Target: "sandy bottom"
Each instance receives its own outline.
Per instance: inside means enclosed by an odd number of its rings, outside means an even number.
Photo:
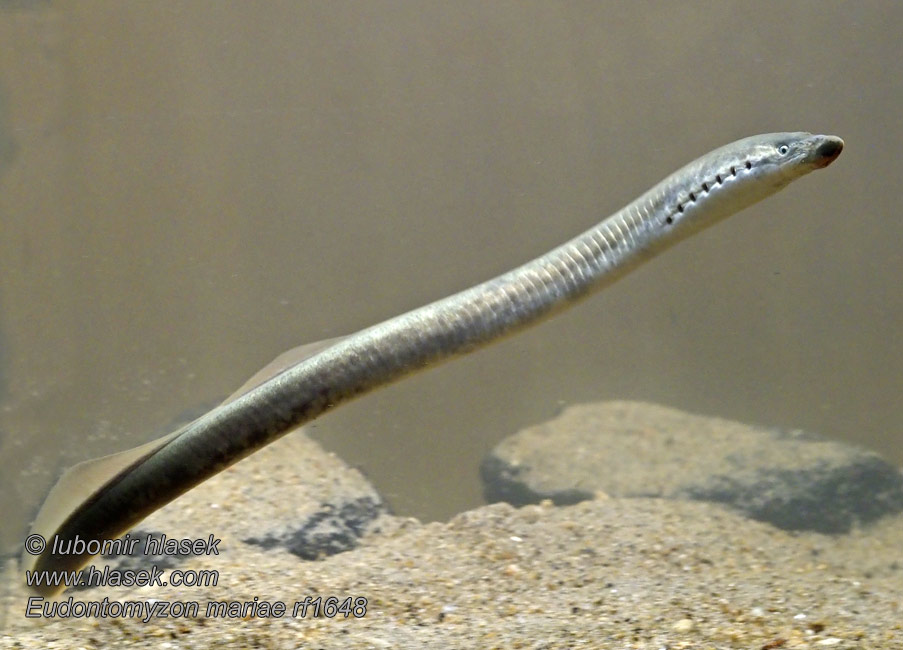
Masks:
[[[175,538],[221,538],[217,554],[190,556],[168,566],[162,578],[166,586],[96,588],[63,593],[54,611],[50,601],[31,601],[15,568],[7,570],[0,648],[264,648],[597,648],[642,649],[903,648],[903,559],[903,516],[891,516],[843,535],[784,531],[713,503],[647,498],[598,498],[569,506],[496,504],[460,514],[447,523],[428,524],[377,512],[357,548],[314,561],[304,561],[281,546],[266,548],[242,540],[265,537],[294,517],[306,518],[327,502],[373,494],[361,476],[299,434],[263,450],[171,504],[146,522],[148,528]],[[205,570],[216,586],[173,586],[180,570],[188,580]],[[148,614],[148,621],[121,615],[131,602]],[[151,569],[157,558],[129,558],[131,569]],[[91,602],[105,608],[102,615],[83,616]]]

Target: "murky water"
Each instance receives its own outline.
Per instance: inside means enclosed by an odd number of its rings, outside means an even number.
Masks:
[[[639,399],[768,426],[810,430],[876,450],[896,464],[903,463],[900,388],[903,378],[899,153],[903,147],[898,5],[818,2],[696,5],[413,3],[243,3],[126,4],[100,0],[86,3],[22,2],[0,4],[0,511],[0,556],[17,554],[30,519],[64,467],[149,440],[222,398],[279,352],[304,342],[346,334],[498,274],[584,230],[690,159],[730,140],[760,132],[796,129],[837,133],[848,145],[837,164],[679,247],[598,296],[535,330],[356,402],[314,424],[317,440],[366,473],[398,513],[439,520],[481,503],[478,462],[503,437],[579,401]]]

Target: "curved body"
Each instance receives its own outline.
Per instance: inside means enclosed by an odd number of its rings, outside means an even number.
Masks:
[[[814,169],[829,165],[844,146],[840,138],[802,133],[777,133],[750,137],[719,148],[672,174],[624,208],[587,231],[537,259],[479,285],[304,353],[301,359],[169,436],[132,451],[79,465],[63,477],[42,508],[33,530],[49,538],[111,539],[122,534],[153,511],[228,466],[297,427],[355,397],[437,363],[471,351],[542,320],[611,283],[646,260],[688,236],[760,200]],[[43,553],[35,563],[34,569],[71,570],[83,565],[89,557]],[[73,501],[67,485],[83,490],[91,481],[98,483]]]

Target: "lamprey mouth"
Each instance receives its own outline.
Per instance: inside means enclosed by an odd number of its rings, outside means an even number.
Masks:
[[[815,153],[816,157],[815,164],[817,168],[823,168],[829,165],[839,156],[843,149],[844,143],[841,138],[834,136],[818,136],[823,140],[816,148]]]

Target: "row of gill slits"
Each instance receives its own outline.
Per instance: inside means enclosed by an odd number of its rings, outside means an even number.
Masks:
[[[676,210],[670,214],[665,219],[665,224],[670,225],[674,222],[676,213],[682,214],[685,210],[685,206],[696,201],[698,196],[703,196],[709,192],[712,182],[707,181],[702,183],[699,190],[690,192],[686,201],[680,202],[676,205]],[[714,184],[721,185],[725,182],[726,178],[719,173],[715,177]],[[730,168],[729,177],[734,178],[738,175],[737,166],[733,165]],[[744,164],[745,170],[751,170],[752,164],[748,159]]]

